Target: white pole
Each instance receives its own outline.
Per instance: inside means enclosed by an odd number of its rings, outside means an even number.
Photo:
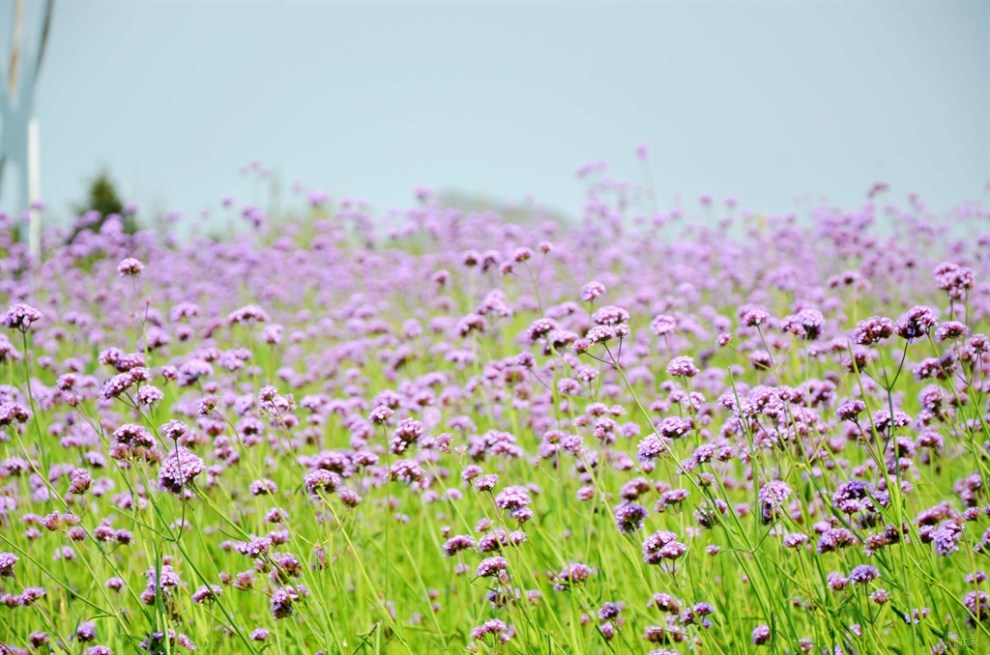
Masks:
[[[29,225],[29,244],[31,255],[35,263],[40,263],[41,247],[41,213],[35,204],[41,199],[40,188],[40,130],[39,123],[36,117],[31,117],[28,126],[27,180],[30,212]]]

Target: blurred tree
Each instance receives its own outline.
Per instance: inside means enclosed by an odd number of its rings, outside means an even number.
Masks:
[[[123,222],[124,231],[131,235],[138,229],[133,215],[129,212],[125,212],[125,206],[118,194],[115,184],[106,170],[101,170],[89,183],[86,200],[76,205],[74,209],[75,214],[80,217],[92,211],[100,216],[97,220],[76,226],[68,240],[71,244],[80,233],[86,230],[99,231],[109,216],[116,215],[120,217]]]
[[[122,214],[124,206],[117,193],[114,183],[106,171],[102,171],[90,182],[87,201],[76,208],[77,213],[81,214],[87,211],[98,211],[103,217],[113,214]]]
[[[554,210],[540,207],[529,200],[518,202],[509,202],[482,194],[456,190],[443,190],[435,194],[435,198],[440,205],[444,207],[454,208],[467,212],[478,212],[493,211],[508,222],[518,224],[531,225],[543,222],[555,222],[566,226],[571,220],[563,214]]]

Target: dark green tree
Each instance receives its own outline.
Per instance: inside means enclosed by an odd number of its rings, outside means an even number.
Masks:
[[[77,216],[90,211],[99,212],[100,218],[95,222],[85,227],[75,227],[68,241],[71,243],[83,230],[99,231],[109,215],[115,214],[122,217],[125,233],[131,234],[135,232],[137,227],[133,216],[124,214],[124,204],[119,196],[114,182],[106,170],[101,170],[89,183],[86,200],[76,205],[74,210]]]

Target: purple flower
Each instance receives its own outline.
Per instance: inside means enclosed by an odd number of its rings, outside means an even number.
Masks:
[[[578,350],[578,342],[586,341],[591,345],[595,345],[604,344],[615,339],[621,339],[628,335],[630,329],[624,324],[620,324],[615,326],[601,325],[597,325],[591,328],[587,333],[584,339],[579,339],[574,342],[575,349]]]
[[[774,480],[766,483],[759,491],[759,498],[761,505],[761,515],[762,519],[765,523],[769,523],[779,515],[779,511],[782,507],[787,498],[789,498],[792,492],[790,487],[784,481]]]
[[[244,324],[248,324],[254,322],[267,322],[269,319],[267,313],[257,305],[247,305],[230,313],[227,318],[227,322],[231,325]]]
[[[177,450],[173,450],[163,461],[159,470],[158,480],[162,489],[177,494],[181,493],[184,487],[189,486],[193,479],[205,469],[203,460],[187,449],[181,447]]]
[[[592,576],[596,571],[585,564],[578,562],[567,564],[559,573],[552,576],[555,582],[554,587],[556,591],[565,591],[575,584],[582,583]]]
[[[841,420],[851,421],[855,421],[859,415],[866,409],[866,405],[863,401],[855,399],[848,399],[842,401],[836,410],[836,417]]]
[[[785,482],[778,480],[773,480],[763,485],[759,492],[759,498],[761,503],[773,509],[780,508],[785,500],[790,496],[792,492],[790,487]]]
[[[947,380],[952,376],[956,369],[954,358],[952,353],[947,353],[939,358],[932,357],[924,359],[912,369],[912,373],[920,380],[935,378],[941,380]]]
[[[278,488],[275,482],[266,478],[253,481],[250,485],[250,493],[254,496],[269,495],[277,492]]]
[[[217,585],[201,585],[192,595],[192,599],[194,603],[201,604],[213,601],[223,593],[222,588]]]
[[[390,419],[393,414],[393,410],[387,406],[383,405],[379,405],[374,407],[369,415],[369,420],[373,423],[380,425],[385,424]]]
[[[876,429],[882,432],[886,432],[893,428],[906,427],[910,425],[911,421],[911,417],[897,408],[892,417],[888,410],[879,410],[876,414],[874,421]]]
[[[14,567],[19,560],[17,556],[12,553],[6,552],[2,552],[0,555],[0,577],[14,577]]]
[[[31,414],[27,408],[17,403],[9,402],[0,402],[0,427],[8,426],[14,423],[26,423],[30,418]]]
[[[131,277],[140,275],[144,268],[144,265],[138,260],[134,258],[125,258],[118,264],[117,269],[118,274],[122,277]]]
[[[675,377],[695,377],[699,372],[698,368],[695,366],[694,361],[691,357],[684,356],[680,356],[674,358],[668,365],[666,370],[668,375]]]
[[[76,631],[76,638],[81,642],[88,642],[96,639],[96,631],[95,624],[91,621],[85,621],[80,623]]]
[[[691,419],[675,416],[671,416],[663,419],[657,427],[660,434],[664,437],[670,439],[677,439],[682,437],[689,433],[693,427],[693,423]]]
[[[446,557],[451,557],[459,552],[471,549],[474,547],[475,543],[472,537],[468,535],[458,535],[447,540],[442,548]]]
[[[878,589],[871,593],[870,597],[871,601],[879,605],[885,604],[890,601],[890,594],[887,590],[883,589]]]
[[[854,332],[854,341],[860,345],[872,345],[893,335],[894,331],[894,324],[889,318],[878,316],[873,316],[859,323]]]
[[[40,311],[26,304],[14,304],[9,307],[2,320],[6,328],[19,330],[26,333],[31,327],[35,323],[41,320],[42,314]]]
[[[854,568],[850,574],[849,581],[855,584],[866,584],[880,577],[879,571],[875,567],[867,565],[861,565]]]
[[[508,563],[506,559],[500,556],[485,558],[478,566],[476,572],[476,577],[494,577],[498,576],[507,569]]]
[[[611,305],[600,307],[593,315],[593,321],[600,326],[608,326],[613,327],[628,322],[630,318],[628,311],[619,307]]]
[[[821,312],[815,309],[802,309],[802,310],[785,318],[782,325],[783,331],[794,333],[810,341],[818,339],[824,326],[825,320]]]
[[[820,554],[836,551],[851,546],[857,542],[856,537],[848,530],[844,528],[832,528],[826,530],[820,535],[816,551]]]
[[[548,334],[558,328],[556,321],[549,318],[540,318],[532,323],[525,333],[529,341],[534,343]]]
[[[603,622],[613,620],[619,617],[624,605],[622,602],[604,602],[601,606],[598,612],[599,620]]]
[[[934,270],[934,275],[938,288],[944,290],[951,299],[956,300],[962,299],[964,292],[972,287],[975,279],[974,273],[971,269],[960,266],[954,263],[946,262],[937,266]]]
[[[954,520],[948,520],[941,523],[931,536],[936,553],[942,556],[947,556],[958,550],[958,544],[963,535],[962,527]]]
[[[92,483],[92,478],[88,470],[81,468],[76,468],[70,474],[70,480],[69,493],[76,495],[82,495],[89,489]]]
[[[883,495],[876,491],[869,483],[857,480],[852,480],[839,485],[832,497],[833,505],[842,512],[848,514],[854,514],[859,512],[874,509],[873,498],[880,500],[884,499]]]
[[[333,472],[322,469],[318,469],[305,475],[304,482],[306,489],[311,493],[315,493],[320,490],[329,493],[334,492],[342,482],[340,476]]]
[[[172,652],[175,652],[175,645],[177,644],[190,651],[195,650],[196,646],[188,636],[184,634],[175,632],[171,627],[166,634],[164,631],[156,631],[140,643],[140,648],[151,653],[162,653],[166,652],[165,642],[168,644]]]
[[[46,595],[46,591],[44,588],[36,587],[28,587],[23,590],[20,597],[24,606],[29,606],[33,604],[38,600]]]
[[[662,454],[667,451],[667,446],[660,438],[655,435],[649,435],[639,442],[638,449],[638,455],[639,461],[644,463],[652,461]]]
[[[674,333],[677,327],[677,322],[674,317],[664,314],[659,314],[652,319],[650,326],[653,333],[658,336],[663,336]]]
[[[148,407],[152,406],[159,402],[165,397],[163,392],[159,389],[151,385],[144,385],[139,389],[135,395],[135,400],[141,405]]]
[[[133,372],[127,372],[118,374],[106,380],[100,392],[101,397],[108,400],[113,399],[118,397],[130,389],[137,381]]]
[[[474,485],[475,490],[482,492],[488,491],[489,492],[493,490],[498,484],[498,476],[495,474],[485,474],[487,475],[482,475],[475,480]]]
[[[648,603],[648,607],[655,607],[664,612],[676,614],[680,611],[680,603],[672,596],[665,593],[658,593],[653,595]]]
[[[270,600],[270,610],[273,617],[277,620],[285,618],[293,614],[294,610],[293,603],[299,599],[298,593],[291,587],[286,587],[275,590],[272,594]]]
[[[986,623],[990,617],[990,595],[983,591],[973,591],[966,594],[963,598],[963,603],[969,614],[966,618],[970,626],[975,628],[978,623]]]
[[[616,525],[622,534],[631,534],[642,528],[647,514],[646,508],[640,505],[631,503],[624,503],[616,508],[615,515]]]
[[[961,338],[967,335],[969,331],[968,327],[964,324],[958,321],[946,321],[937,328],[935,334],[935,341],[940,342]]]
[[[899,318],[895,327],[896,333],[901,337],[909,341],[920,338],[928,334],[932,327],[937,324],[937,312],[929,307],[921,306],[915,306]]]
[[[495,637],[498,643],[504,643],[508,642],[513,633],[511,628],[502,621],[498,619],[491,619],[472,629],[470,634],[471,639],[479,641],[490,635]]]
[[[329,193],[319,189],[314,189],[310,191],[308,200],[311,207],[319,207],[326,203],[329,199]]]
[[[606,291],[605,285],[596,281],[592,281],[583,286],[580,293],[580,299],[586,302],[590,302],[603,295]]]
[[[424,432],[424,428],[421,422],[415,419],[407,418],[399,422],[390,445],[391,452],[394,454],[402,454],[411,445],[415,444],[422,436]]]
[[[520,486],[509,486],[495,496],[495,503],[498,508],[505,510],[516,510],[528,506],[531,501],[528,488]]]
[[[676,560],[686,552],[687,548],[684,544],[678,542],[676,533],[666,531],[659,531],[651,535],[644,540],[642,548],[643,557],[646,564],[655,565],[661,564],[665,560]]]
[[[742,325],[748,327],[757,327],[766,323],[770,317],[769,313],[762,307],[750,305],[747,305],[740,308],[738,315]]]
[[[483,473],[483,469],[479,466],[472,464],[465,467],[462,472],[461,476],[464,481],[469,481],[477,477]]]
[[[113,432],[114,442],[121,445],[137,448],[152,448],[154,445],[154,440],[150,433],[143,427],[135,424],[123,424]]]

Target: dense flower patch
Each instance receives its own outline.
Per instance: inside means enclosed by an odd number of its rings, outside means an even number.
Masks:
[[[7,218],[0,233],[4,333],[0,339],[0,621],[0,652],[138,653],[457,653],[985,653],[990,643],[990,458],[990,239],[983,209],[960,209],[948,229],[927,218],[920,204],[886,207],[875,197],[851,212],[821,207],[804,216],[763,219],[704,202],[699,215],[679,210],[638,216],[624,186],[594,181],[581,224],[510,224],[489,213],[467,213],[438,206],[425,190],[392,233],[377,236],[362,205],[315,197],[303,216],[282,225],[245,206],[251,233],[183,245],[145,231],[128,237],[114,219],[31,265]]]

